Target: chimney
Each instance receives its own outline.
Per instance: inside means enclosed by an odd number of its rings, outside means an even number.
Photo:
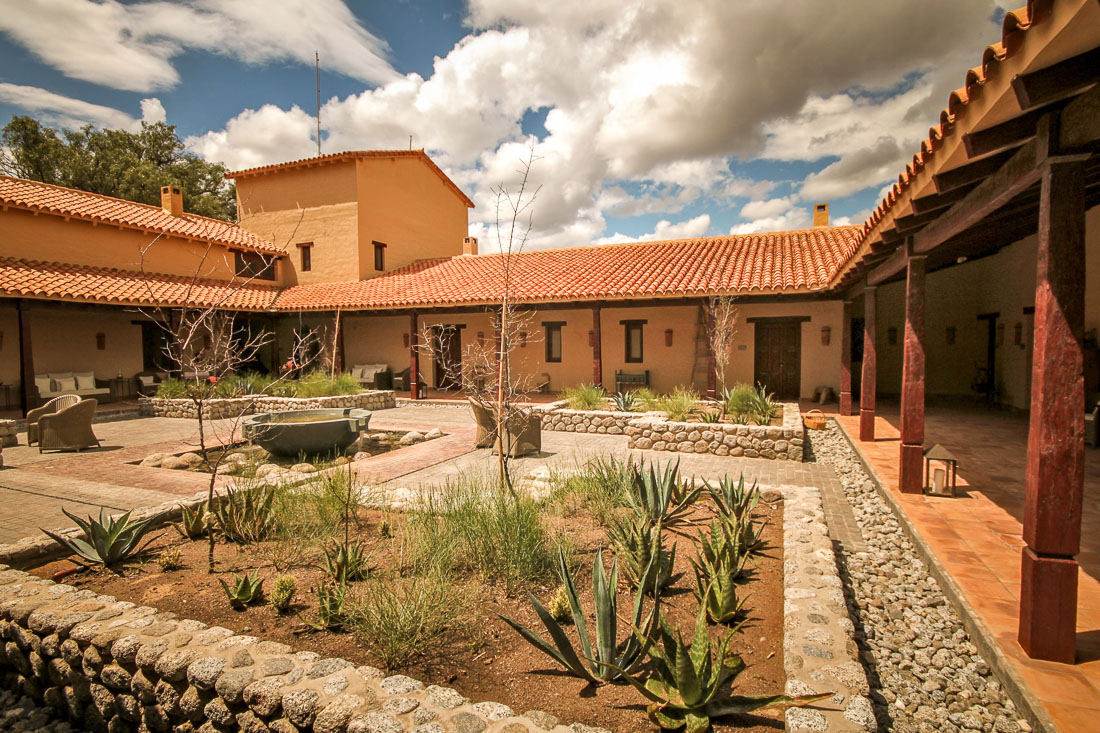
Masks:
[[[178,186],[161,186],[161,206],[164,211],[176,217],[181,217],[184,213],[183,207],[182,192]]]
[[[829,203],[818,203],[814,205],[813,216],[813,227],[825,227],[829,226]]]
[[[466,236],[463,241],[463,255],[478,255],[478,239],[475,237]]]

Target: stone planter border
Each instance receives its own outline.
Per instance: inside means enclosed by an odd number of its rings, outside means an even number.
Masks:
[[[798,404],[793,402],[783,403],[783,426],[768,426],[674,422],[659,416],[648,415],[628,421],[625,432],[629,439],[629,448],[647,450],[780,460],[803,462],[804,428]]]
[[[396,406],[395,393],[391,390],[372,390],[352,395],[342,395],[304,398],[261,396],[208,400],[204,406],[204,418],[209,419],[225,419],[266,412],[334,408],[359,408],[373,410],[389,409]],[[141,400],[141,415],[147,416],[197,419],[196,404],[188,399],[170,399],[153,397]]]

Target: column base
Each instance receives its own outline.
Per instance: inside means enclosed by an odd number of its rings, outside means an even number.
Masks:
[[[1022,549],[1022,576],[1018,641],[1031,658],[1070,664],[1075,663],[1076,621],[1078,564],[1072,557],[1037,555],[1029,546]]]
[[[902,493],[922,493],[924,488],[923,467],[923,446],[919,445],[902,444],[900,448],[899,465],[899,488]]]
[[[850,416],[853,414],[852,409],[852,397],[851,392],[841,392],[839,396],[839,414],[843,416]]]
[[[875,412],[873,408],[869,409],[860,407],[860,429],[859,440],[865,442],[873,442],[875,439]]]

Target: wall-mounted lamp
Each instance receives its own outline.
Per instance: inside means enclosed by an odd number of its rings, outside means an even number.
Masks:
[[[1005,331],[1005,327],[1004,323],[998,323],[996,327],[996,346],[1001,347],[1004,342]]]
[[[892,346],[897,344],[898,336],[898,331],[897,327],[889,327],[887,330],[887,338],[888,344]]]
[[[1014,326],[1014,345],[1023,347],[1023,325],[1021,322],[1017,322]]]
[[[673,344],[673,329],[666,329],[664,333],[665,337],[665,343],[666,347],[671,347]]]
[[[96,334],[96,345],[98,350],[105,350],[106,346],[106,340],[105,333],[100,332]]]
[[[588,334],[588,339],[590,348],[595,346],[595,335],[594,330],[589,329]]]
[[[527,346],[528,336],[527,331],[520,331],[519,335],[520,337],[520,348],[524,348]]]
[[[821,344],[825,346],[829,345],[831,341],[831,326],[823,326],[821,329]]]
[[[956,338],[956,327],[952,326],[948,326],[945,333],[946,343],[950,345],[955,344]]]

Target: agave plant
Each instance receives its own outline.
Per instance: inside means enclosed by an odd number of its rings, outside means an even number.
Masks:
[[[173,526],[184,538],[193,539],[203,536],[208,528],[206,507],[204,503],[200,503],[192,507],[181,505],[181,521]]]
[[[613,404],[616,410],[622,412],[633,412],[636,404],[635,394],[629,391],[627,392],[616,392],[612,397]]]
[[[257,569],[250,575],[235,576],[232,588],[224,580],[218,579],[232,607],[238,610],[243,610],[246,606],[260,598],[262,590],[263,580],[259,578]]]
[[[704,409],[700,409],[697,413],[703,423],[712,424],[720,422],[722,417],[720,412]]]
[[[659,645],[648,640],[648,635],[636,632],[643,639],[652,664],[652,676],[644,681],[625,672],[621,675],[651,703],[647,708],[649,718],[664,730],[686,729],[687,733],[703,733],[710,730],[712,719],[730,715],[747,713],[763,708],[801,706],[830,697],[833,692],[793,697],[785,695],[722,695],[719,691],[726,682],[737,677],[747,667],[740,656],[728,653],[728,645],[732,632],[727,633],[717,645],[713,646],[707,635],[706,609],[699,609],[691,645],[685,644],[679,630],[673,633],[664,617],[660,618]],[[606,665],[613,668],[613,662]]]
[[[749,516],[758,504],[760,500],[760,493],[755,481],[751,488],[746,489],[743,473],[736,483],[728,476],[723,476],[716,488],[704,482],[704,486],[713,499],[720,514],[739,518]]]
[[[230,489],[222,501],[215,505],[214,512],[220,527],[227,540],[244,544],[262,541],[272,534],[277,526],[273,504],[275,492],[273,486],[263,486],[256,488],[246,486],[238,489]]]
[[[696,579],[696,587],[693,591],[697,600],[711,622],[718,624],[728,624],[734,621],[743,608],[748,596],[738,598],[737,587],[734,579],[725,568],[707,561],[705,557],[691,559]],[[733,630],[738,630],[744,621],[733,627]]]
[[[617,643],[617,604],[616,591],[618,575],[617,559],[612,561],[609,577],[605,569],[601,550],[597,551],[593,568],[594,613],[596,622],[596,645],[592,646],[574,582],[567,569],[563,552],[559,549],[559,572],[581,645],[581,654],[577,653],[561,625],[545,607],[528,591],[531,603],[550,636],[552,644],[528,628],[506,616],[497,614],[528,642],[557,661],[572,674],[594,684],[609,682],[630,671],[641,658],[643,649],[641,639],[650,630],[656,610],[657,602],[646,618],[642,619],[644,593],[636,590],[631,625],[642,634],[629,634],[623,642]],[[582,656],[588,663],[587,669],[581,660]]]
[[[109,566],[122,562],[142,552],[156,537],[151,538],[143,544],[139,543],[153,528],[154,517],[134,522],[130,521],[131,511],[116,517],[107,516],[104,508],[101,507],[98,521],[89,516],[87,520],[83,520],[63,509],[63,513],[78,525],[85,535],[84,539],[64,536],[43,528],[43,532],[75,554],[89,562]]]
[[[686,483],[682,482],[679,475],[679,460],[667,463],[659,474],[653,464],[633,466],[631,472],[631,481],[627,484],[626,500],[636,515],[644,518],[652,524],[661,524],[667,527],[680,522],[702,491],[701,487],[695,487],[694,482]]]
[[[661,524],[650,524],[643,518],[634,516],[614,521],[607,532],[617,559],[621,560],[624,574],[636,588],[655,595],[670,584],[677,549],[667,550],[664,544]]]
[[[368,573],[368,558],[361,543],[357,542],[353,544],[338,544],[324,550],[324,556],[325,572],[338,584],[362,579]]]
[[[707,531],[699,534],[698,540],[699,558],[692,564],[711,566],[722,572],[732,580],[741,578],[749,553],[742,545],[742,535],[739,525],[734,521],[720,518],[711,522]]]

